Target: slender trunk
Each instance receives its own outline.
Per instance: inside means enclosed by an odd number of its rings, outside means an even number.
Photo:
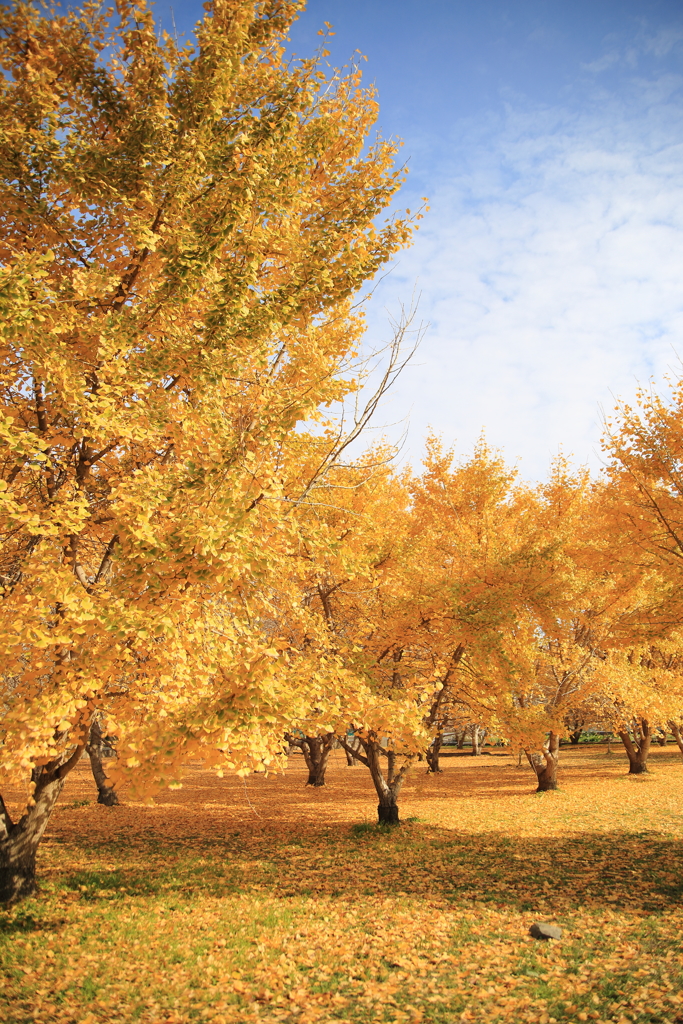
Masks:
[[[470,727],[472,743],[472,756],[478,756],[481,752],[481,744],[486,735],[486,730],[475,724]]]
[[[466,729],[463,729],[456,733],[456,749],[461,750],[463,749],[465,737],[466,737]]]
[[[91,727],[89,741],[87,748],[93,776],[98,790],[98,803],[108,806],[115,806],[119,804],[118,797],[113,787],[109,785],[102,763],[102,757],[103,739],[99,722],[94,721]]]
[[[441,770],[439,764],[439,757],[443,739],[443,735],[440,730],[434,737],[432,742],[426,752],[426,757],[429,773],[439,773]]]
[[[344,750],[348,767],[352,767],[359,763],[356,756],[356,752],[359,748],[359,743],[356,737],[349,741],[348,746],[344,746]]]
[[[558,789],[557,778],[557,771],[559,760],[559,735],[551,731],[541,755],[535,755],[526,750],[528,760],[536,775],[538,784],[536,792],[546,792]]]
[[[683,757],[683,736],[679,725],[672,720],[668,722],[668,727],[674,737],[679,750]]]
[[[13,822],[0,795],[0,903],[10,903],[32,894],[36,887],[36,854],[50,816],[63,787],[67,775],[80,759],[85,745],[80,743],[69,759],[59,766],[47,765],[38,776],[30,803],[19,822]]]
[[[618,734],[626,750],[629,760],[629,774],[642,774],[648,772],[647,762],[652,738],[652,732],[648,723],[644,718],[633,722],[631,731],[624,729],[620,730]]]

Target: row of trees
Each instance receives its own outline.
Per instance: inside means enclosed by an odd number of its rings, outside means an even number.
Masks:
[[[347,454],[403,363],[400,352],[411,318],[400,324],[377,389],[363,404],[362,315],[353,296],[411,236],[410,216],[377,221],[403,181],[394,143],[368,139],[378,106],[354,66],[338,73],[324,67],[324,52],[309,60],[286,59],[286,34],[301,5],[295,0],[214,0],[186,47],[160,32],[143,0],[119,0],[114,16],[94,4],[52,15],[22,1],[0,9],[0,285],[1,519],[0,586],[0,784],[29,784],[27,810],[15,821],[0,797],[0,899],[13,899],[33,890],[36,849],[66,778],[87,748],[96,761],[100,734],[116,735],[118,756],[105,789],[128,778],[141,795],[178,780],[185,759],[200,757],[218,772],[265,770],[281,761],[286,734],[306,737],[314,768],[335,737],[373,773],[381,820],[396,821],[399,790],[412,763],[462,710],[529,754],[543,789],[555,783],[558,746],[569,713],[591,707],[623,725],[634,718],[651,728],[678,715],[683,702],[677,674],[681,612],[678,584],[680,389],[668,404],[644,395],[638,410],[623,409],[608,444],[612,465],[598,483],[559,459],[545,485],[526,486],[484,442],[461,464],[432,437],[421,472],[392,470],[392,449],[380,446],[351,461]]]
[[[397,797],[410,764],[424,753],[435,770],[443,730],[464,723],[477,732],[487,728],[526,754],[537,775],[539,791],[556,788],[560,739],[573,733],[581,721],[617,732],[623,740],[633,774],[645,770],[651,739],[661,727],[678,732],[683,701],[677,558],[665,542],[677,504],[670,482],[652,462],[635,463],[635,449],[658,428],[651,399],[643,398],[640,418],[621,416],[619,438],[632,437],[630,465],[609,438],[614,456],[609,472],[597,481],[558,458],[547,481],[535,487],[524,484],[482,440],[471,458],[458,463],[436,438],[429,439],[423,473],[394,473],[381,450],[353,468],[339,468],[327,478],[317,507],[306,510],[320,529],[330,530],[333,543],[303,561],[306,574],[298,581],[303,603],[317,610],[344,671],[326,678],[307,720],[296,725],[309,739],[307,751],[311,781],[318,784],[333,738],[348,748],[350,727],[378,791],[380,820],[397,821]],[[295,650],[303,644],[283,619],[278,628]]]

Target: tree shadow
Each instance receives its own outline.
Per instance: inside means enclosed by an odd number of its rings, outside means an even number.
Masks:
[[[41,932],[53,932],[66,923],[66,918],[55,918],[48,914],[41,916],[39,908],[27,910],[25,905],[12,906],[10,913],[0,913],[0,936],[16,936]],[[36,895],[40,896],[40,889]]]
[[[220,896],[257,892],[281,898],[315,895],[348,900],[401,896],[455,903],[481,902],[518,912],[548,908],[556,914],[607,908],[652,912],[683,903],[683,843],[648,833],[583,833],[560,839],[534,839],[485,834],[469,835],[413,821],[397,827],[298,824],[269,821],[255,827],[243,826],[220,839],[201,833],[195,836],[166,837],[162,848],[155,837],[138,836],[128,849],[117,842],[93,843],[87,835],[69,842],[78,860],[98,860],[103,854],[118,861],[115,872],[94,867],[52,875],[53,884],[91,899],[160,894],[188,899],[201,892]]]

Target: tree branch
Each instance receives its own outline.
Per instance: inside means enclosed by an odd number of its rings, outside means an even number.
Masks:
[[[360,754],[356,748],[352,748],[347,742],[345,737],[338,736],[339,741],[344,750],[353,755],[353,756],[367,767],[370,768],[370,764],[368,758],[364,755]]]

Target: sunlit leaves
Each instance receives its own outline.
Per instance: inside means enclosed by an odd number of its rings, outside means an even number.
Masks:
[[[0,52],[0,233],[2,514],[0,645],[3,652],[2,769],[20,775],[35,758],[59,757],[95,712],[119,738],[118,775],[136,771],[141,788],[172,782],[183,759],[204,751],[216,765],[246,771],[275,762],[289,720],[306,715],[318,678],[335,666],[308,615],[309,649],[292,658],[272,628],[285,605],[290,620],[307,616],[289,579],[292,552],[299,549],[299,521],[293,512],[320,460],[321,440],[301,428],[356,387],[353,366],[364,322],[351,308],[351,296],[409,238],[410,224],[400,217],[375,224],[401,184],[393,143],[367,141],[378,109],[373,90],[363,88],[357,68],[321,74],[318,58],[289,62],[284,37],[300,6],[294,2],[264,7],[214,0],[196,31],[196,45],[181,46],[158,30],[146,3],[119,4],[115,14],[90,4],[48,14],[24,2],[2,8]]]

